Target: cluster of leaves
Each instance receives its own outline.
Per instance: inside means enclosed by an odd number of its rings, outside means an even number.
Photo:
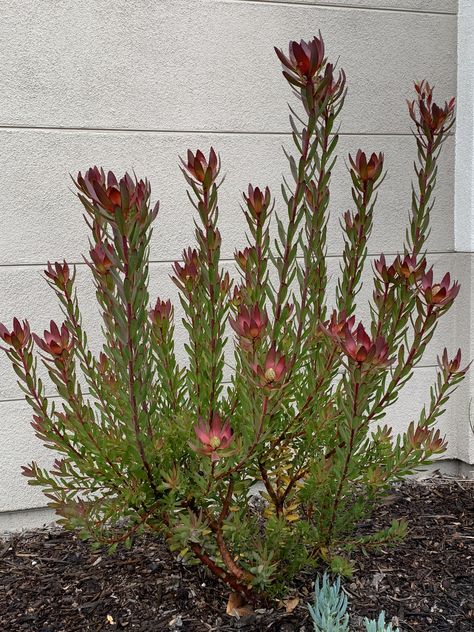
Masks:
[[[329,305],[326,246],[331,179],[338,140],[337,125],[346,92],[346,77],[326,59],[322,37],[290,43],[288,55],[276,50],[300,109],[290,115],[294,152],[287,154],[291,174],[282,185],[282,200],[276,201],[269,190],[250,185],[244,196],[243,216],[248,226],[248,246],[234,254],[240,276],[235,282],[220,266],[221,235],[217,226],[221,163],[216,153],[189,152],[181,167],[196,214],[196,246],[186,249],[173,269],[173,280],[179,289],[188,361],[179,367],[174,348],[174,306],[159,297],[151,308],[148,290],[150,237],[159,205],[151,206],[149,182],[126,175],[120,179],[95,167],[74,179],[91,234],[88,259],[103,320],[103,348],[97,356],[90,351],[75,290],[75,270],[64,263],[47,264],[46,278],[62,306],[65,321],[40,334],[31,334],[28,321],[0,327],[0,337],[33,413],[33,429],[46,446],[60,454],[50,471],[33,462],[23,469],[32,484],[41,486],[64,522],[101,545],[130,544],[134,534],[147,527],[162,533],[185,560],[204,564],[227,585],[247,595],[280,592],[295,573],[322,558],[344,568],[343,552],[357,546],[376,546],[403,536],[402,523],[370,536],[354,536],[354,526],[368,513],[390,482],[427,463],[446,448],[434,425],[448,398],[464,376],[459,353],[451,361],[444,350],[430,401],[404,433],[393,438],[391,428],[378,424],[414,372],[441,318],[450,308],[459,289],[447,274],[437,282],[424,254],[440,150],[453,121],[453,101],[437,106],[428,83],[416,84],[417,100],[409,104],[418,152],[409,224],[403,249],[389,264],[383,255],[374,263],[374,289],[369,322],[356,324],[356,300],[361,284],[378,191],[383,179],[383,154],[358,152],[349,158],[354,208],[343,216],[344,250],[334,306]],[[38,371],[38,359],[44,365],[60,399],[49,399]],[[234,334],[234,360],[229,384],[224,372],[230,327]],[[265,511],[256,510],[253,491],[257,482],[264,490]],[[273,208],[283,202],[286,212],[277,214]],[[270,222],[275,226],[275,240],[270,238]]]
[[[308,604],[308,608],[314,625],[314,632],[349,632],[349,616],[347,612],[348,604],[348,600],[346,594],[341,591],[341,585],[339,576],[332,584],[326,573],[321,582],[318,577],[315,584],[314,604]],[[377,620],[364,619],[364,624],[366,632],[400,632],[398,628],[393,628],[391,623],[385,624],[385,614],[382,610]]]

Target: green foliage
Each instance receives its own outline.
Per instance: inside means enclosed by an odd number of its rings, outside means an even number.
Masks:
[[[218,227],[221,159],[214,152],[189,151],[181,166],[195,214],[195,243],[172,268],[187,338],[185,367],[178,364],[174,346],[174,305],[160,297],[151,305],[148,291],[150,240],[159,205],[151,206],[149,182],[125,175],[120,179],[95,167],[74,179],[90,233],[89,265],[102,318],[102,347],[97,355],[90,350],[75,289],[76,270],[65,263],[48,264],[45,275],[63,310],[64,324],[52,323],[42,336],[30,333],[29,323],[15,320],[12,329],[0,325],[0,337],[33,414],[33,427],[40,440],[59,455],[50,471],[33,462],[23,469],[31,484],[41,486],[66,527],[79,528],[81,536],[112,548],[123,542],[127,547],[144,528],[158,531],[188,563],[202,563],[231,588],[246,594],[278,594],[299,571],[323,559],[340,574],[353,571],[347,553],[355,547],[377,547],[404,537],[402,522],[378,533],[358,535],[356,525],[370,513],[391,482],[428,463],[446,448],[435,423],[464,374],[458,353],[451,361],[444,351],[429,402],[404,433],[394,438],[390,427],[379,424],[413,374],[441,318],[450,308],[460,287],[446,275],[436,282],[423,250],[428,234],[439,153],[454,119],[452,100],[443,107],[434,104],[428,83],[416,84],[417,98],[410,106],[418,154],[406,240],[392,264],[383,255],[374,263],[374,292],[366,325],[356,323],[357,305],[383,173],[383,154],[359,152],[348,160],[353,206],[342,220],[344,247],[334,306],[328,293],[327,234],[331,179],[336,158],[339,118],[344,103],[346,76],[327,61],[320,36],[306,43],[291,42],[288,56],[276,50],[297,103],[290,116],[293,150],[284,149],[290,165],[278,199],[268,190],[250,185],[243,197],[243,220],[248,226],[247,247],[235,253],[237,281],[220,264],[221,236]],[[43,364],[58,397],[49,399],[37,364]],[[260,483],[262,507],[255,507],[254,484]],[[224,362],[231,363],[230,382],[225,383]]]
[[[315,584],[315,590],[314,605],[308,604],[308,608],[312,618],[315,632],[349,632],[349,615],[347,614],[348,600],[346,594],[341,591],[340,580],[339,576],[332,584],[326,574],[324,574],[321,585],[318,577]]]
[[[348,600],[346,594],[341,591],[341,586],[339,576],[332,584],[326,574],[324,574],[321,584],[318,576],[315,586],[314,604],[307,604],[314,624],[314,632],[349,632],[349,615],[347,614]],[[382,611],[377,620],[364,619],[364,625],[367,632],[400,632],[398,628],[393,628],[392,624],[385,624],[385,612]]]

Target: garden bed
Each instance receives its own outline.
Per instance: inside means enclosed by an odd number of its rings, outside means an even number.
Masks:
[[[313,628],[305,605],[311,597],[311,575],[304,576],[289,597],[299,597],[299,604],[291,614],[277,608],[260,609],[239,619],[226,615],[228,591],[212,579],[205,570],[182,565],[159,539],[148,536],[139,537],[131,551],[119,550],[112,556],[95,551],[71,534],[57,529],[43,530],[9,535],[0,545],[0,631],[5,632],[57,632],[129,630],[147,632],[174,630],[185,632],[231,631],[312,632]],[[365,615],[373,618],[382,608],[404,631],[467,632],[474,630],[474,481],[433,478],[417,483],[405,483],[395,489],[371,520],[378,527],[389,524],[392,518],[407,518],[409,525],[409,535],[401,545],[379,552],[359,552],[353,555],[355,573],[353,578],[344,582],[355,624]]]

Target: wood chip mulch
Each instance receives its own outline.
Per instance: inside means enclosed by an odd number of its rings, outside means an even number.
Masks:
[[[225,615],[228,591],[212,579],[203,569],[185,566],[169,553],[164,543],[150,535],[140,537],[131,551],[119,550],[112,556],[92,550],[72,534],[55,528],[7,535],[0,543],[0,632],[93,632],[121,630],[137,632],[173,631],[190,632],[270,631],[277,632],[313,632],[305,604],[311,596],[311,575],[305,575],[289,596],[301,598],[299,604],[290,615],[277,607],[260,609],[239,619]],[[353,578],[344,581],[344,588],[349,596],[354,631],[361,629],[362,616],[374,617],[383,608],[388,619],[399,625],[402,632],[474,632],[474,481],[435,478],[416,483],[405,483],[395,488],[385,504],[376,512],[371,522],[378,527],[389,524],[392,518],[406,518],[409,523],[409,534],[403,543],[380,552],[359,552],[353,556],[355,571]]]

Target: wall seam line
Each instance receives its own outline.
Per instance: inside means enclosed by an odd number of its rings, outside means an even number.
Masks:
[[[319,8],[333,10],[354,10],[379,12],[398,13],[415,14],[441,16],[456,16],[457,12],[443,11],[429,11],[421,9],[414,9],[399,7],[382,7],[354,5],[349,3],[344,5],[334,3],[310,2],[301,2],[297,0],[287,0],[284,2],[278,2],[274,0],[223,0],[228,4],[246,4],[282,6],[297,7]]]

